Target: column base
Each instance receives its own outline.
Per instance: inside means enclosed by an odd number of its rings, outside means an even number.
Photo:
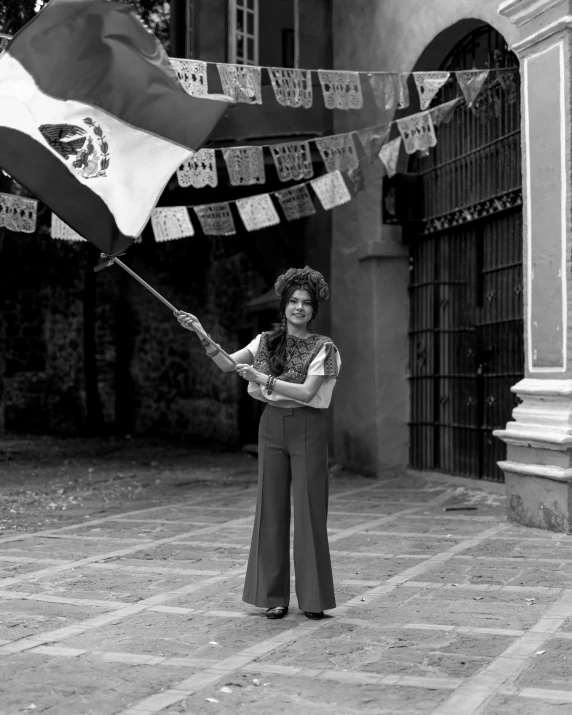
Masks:
[[[550,476],[543,474],[541,465],[526,465],[505,461],[498,464],[505,474],[505,489],[507,500],[506,512],[509,520],[523,525],[557,532],[572,533],[572,517],[571,513],[572,495],[572,470],[562,470],[569,474],[564,478],[555,479]]]
[[[572,534],[572,380],[542,380],[526,378],[511,388],[523,401],[513,412],[514,421],[508,423],[505,430],[497,430],[493,434],[507,444],[507,460],[498,463],[505,476],[505,488],[507,499],[507,516],[511,521],[532,527]]]

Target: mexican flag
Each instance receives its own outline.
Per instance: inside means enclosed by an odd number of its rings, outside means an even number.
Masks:
[[[181,86],[161,44],[129,5],[110,0],[52,0],[15,36],[0,57],[0,167],[29,190],[66,223],[108,255],[119,253],[140,235],[167,182],[185,160],[198,150],[230,105],[226,96],[192,97]]]

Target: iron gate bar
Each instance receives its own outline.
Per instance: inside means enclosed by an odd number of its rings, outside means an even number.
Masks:
[[[487,144],[481,146],[476,150],[471,150],[463,154],[419,172],[418,172],[420,176],[426,176],[432,173],[435,173],[452,164],[462,161],[462,160],[472,156],[477,153],[504,141],[510,138],[521,134],[521,129],[519,128],[493,140]],[[520,188],[520,186],[516,186],[515,188]]]
[[[438,377],[441,379],[454,378],[461,378],[463,377],[470,378],[474,377],[474,372],[469,373],[440,373]],[[512,373],[500,372],[502,373],[487,372],[486,374],[489,378],[513,376],[511,377],[519,377],[522,373]],[[422,376],[410,376],[410,380],[422,379]]]
[[[485,322],[476,322],[475,327],[477,328],[489,325],[493,326],[496,325],[503,325],[507,323],[512,323],[510,322],[518,323],[522,322],[522,318],[507,318],[507,319]]]
[[[489,274],[493,273],[498,272],[516,267],[522,267],[522,261],[519,262],[515,262],[488,269],[483,269],[482,273]]]
[[[413,284],[410,284],[409,288],[414,288],[437,285],[442,286],[447,286],[464,285],[464,281],[424,281],[426,282],[421,282]]]

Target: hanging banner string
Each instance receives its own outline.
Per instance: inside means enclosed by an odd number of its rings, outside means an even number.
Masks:
[[[390,76],[407,75],[415,75],[419,77],[426,76],[431,79],[436,75],[436,70],[409,71],[409,72],[390,70],[330,70],[299,68],[291,68],[259,65],[246,65],[226,63],[220,63],[195,59],[169,57],[170,61],[173,63],[186,65],[187,63],[196,65],[215,66],[218,68],[250,68],[258,72],[262,70],[266,70],[272,78],[273,73],[277,72],[286,73],[294,72],[307,73],[340,73],[345,75],[350,74],[368,77],[372,75]],[[453,76],[460,74],[465,75],[474,73],[477,74],[484,72],[519,72],[519,67],[493,67],[491,68],[475,68],[468,70],[447,70],[447,73]]]
[[[381,106],[380,93],[385,108],[403,108],[409,105],[409,93],[406,80],[412,75],[419,94],[422,109],[426,109],[434,96],[450,77],[455,77],[469,104],[468,88],[473,92],[490,73],[518,73],[518,67],[478,68],[467,70],[397,72],[384,70],[337,70],[293,68],[234,64],[173,57],[170,62],[182,85],[188,93],[194,96],[208,96],[208,66],[216,68],[224,93],[238,103],[262,104],[261,73],[264,69],[269,76],[277,101],[284,106],[310,108],[313,102],[313,88],[312,75],[316,74],[321,85],[325,106],[330,109],[361,109],[363,102],[361,82],[368,79],[377,104]],[[9,45],[12,36],[0,33],[0,55]]]
[[[333,157],[323,157],[327,172],[316,178],[309,178],[288,187],[258,194],[242,199],[232,199],[211,204],[156,207],[152,212],[151,223],[156,242],[162,242],[194,236],[195,232],[187,210],[192,209],[199,221],[205,235],[222,236],[235,235],[236,229],[230,205],[234,203],[247,231],[253,231],[281,223],[271,198],[278,200],[287,221],[306,217],[317,213],[307,187],[311,187],[325,210],[329,210],[350,201],[352,197],[347,185],[351,187],[354,195],[364,190],[366,182],[361,169],[362,162],[380,159],[390,177],[395,173],[401,145],[410,153],[435,145],[436,141],[425,142],[424,137],[435,137],[434,128],[444,121],[449,121],[454,111],[464,100],[460,97],[430,110],[383,125],[355,130],[364,146],[364,156],[358,158],[354,143],[348,155],[334,151]],[[81,241],[85,240],[52,213],[51,234],[53,238],[69,241]],[[429,127],[429,135],[424,131],[413,141],[411,150],[407,148],[408,136],[415,137],[418,132],[418,126]],[[386,143],[392,124],[397,124],[401,136]],[[342,172],[348,178],[345,183]],[[375,149],[375,155],[371,151],[372,145]]]
[[[341,173],[346,175],[356,194],[362,192],[367,182],[362,175],[361,164],[366,161],[372,164],[372,157],[364,145],[364,157],[351,156],[350,165],[343,167],[332,165],[326,173],[316,178],[310,178],[283,189],[279,189],[253,195],[244,199],[231,199],[210,204],[167,207],[173,211],[183,209],[192,209],[198,218],[205,235],[234,235],[236,231],[230,205],[235,204],[247,230],[251,231],[280,223],[279,217],[270,198],[277,199],[288,221],[312,215],[316,212],[307,187],[312,187],[326,211],[349,201],[352,197]],[[403,145],[409,154],[419,150],[425,152],[436,144],[435,127],[450,120],[454,111],[465,101],[461,96],[433,109],[406,117],[407,123],[399,125],[405,120],[395,120],[385,125],[380,125],[359,130],[350,133],[367,134],[372,142],[382,135],[381,147],[376,145],[376,153],[373,159],[379,159],[385,168],[387,175],[391,176],[395,173],[399,151]],[[398,128],[401,136],[385,144],[394,123]],[[385,147],[389,147],[391,155],[389,159]],[[379,181],[379,176],[368,181]],[[159,234],[158,240],[167,240]],[[186,235],[192,235],[189,229]]]
[[[249,197],[202,205],[188,205],[156,207],[152,213],[150,222],[157,243],[194,236],[195,232],[187,212],[192,208],[206,236],[229,236],[237,233],[230,207],[234,203],[247,231],[253,231],[279,224],[281,220],[271,199],[276,199],[282,208],[287,221],[298,219],[313,215],[316,211],[308,189],[311,186],[324,209],[329,210],[348,202],[353,198],[347,183],[354,185],[354,195],[362,191],[367,183],[355,170],[348,172],[348,183],[344,179],[341,172],[337,170],[283,189],[253,195]],[[82,242],[86,241],[52,212],[51,217],[51,236],[56,239],[72,242]],[[357,171],[361,171],[359,163],[368,160],[367,156],[359,158]],[[382,177],[378,176],[369,181],[377,181]]]
[[[383,162],[389,176],[394,173],[401,141],[386,142],[392,126],[404,120],[395,120],[386,124],[363,128],[344,134],[334,135],[315,140],[319,142],[332,139],[333,143],[324,148],[317,144],[327,170],[326,174],[345,172],[350,176],[362,170],[360,164],[368,159],[370,163],[378,158]],[[185,210],[192,208],[199,218],[209,213],[227,221],[231,216],[222,208],[232,203],[245,207],[244,200],[230,200],[213,204],[157,207],[152,212],[151,223],[157,242],[167,241],[194,235],[194,229]],[[306,179],[284,189],[271,191],[249,197],[253,202],[249,206],[259,207],[265,205],[266,197],[272,196],[278,200],[288,220],[309,215],[315,213],[307,188],[308,184],[315,186],[311,158],[306,154],[301,169],[296,173],[289,166],[284,180]],[[36,223],[37,200],[9,194],[0,194],[0,225],[15,231],[31,233],[35,231]],[[437,126],[448,118],[464,100],[460,97],[419,115],[412,115],[413,119],[426,114],[433,117],[432,122]],[[51,234],[53,238],[70,241],[85,240],[52,213]],[[355,132],[358,136],[365,152],[364,157],[358,158],[354,142],[347,142]],[[282,147],[290,147],[292,143],[281,145],[263,145],[273,150]],[[213,182],[205,182],[200,185],[217,185],[217,180]],[[234,149],[254,148],[259,150],[263,147],[238,147]],[[388,152],[391,148],[392,159],[388,159]],[[197,155],[204,151],[215,152],[212,150],[200,150]],[[277,168],[280,175],[280,166],[277,162]],[[244,209],[241,213],[241,217],[246,214]],[[345,152],[349,145],[351,151]],[[294,216],[298,210],[300,215]]]
[[[390,134],[393,127],[397,126],[402,134],[407,126],[412,123],[431,128],[428,118],[435,127],[448,118],[456,108],[466,101],[462,96],[420,113],[403,118],[346,132],[284,143],[243,145],[201,149],[183,163],[176,172],[179,185],[183,187],[202,188],[209,185],[215,188],[218,184],[218,173],[216,161],[216,151],[222,152],[232,187],[266,183],[263,150],[270,150],[279,179],[284,182],[303,179],[311,179],[313,175],[313,164],[310,149],[310,142],[314,143],[328,172],[338,170],[347,171],[357,167],[357,153],[353,135],[357,136],[361,145],[371,161],[375,160]],[[414,150],[428,148],[418,144],[404,144],[410,154],[409,146],[415,146]]]
[[[171,59],[171,64],[186,92],[194,96],[208,96],[209,66],[216,66],[222,92],[236,103],[261,105],[263,101],[262,82],[262,69],[266,70],[270,78],[276,101],[281,105],[294,108],[310,108],[313,104],[314,87],[311,73],[317,74],[325,107],[329,109],[350,110],[360,110],[364,105],[364,89],[369,86],[375,103],[379,108],[387,111],[407,108],[411,103],[408,77],[413,77],[422,110],[427,108],[452,76],[470,106],[482,88],[490,73],[498,73],[498,80],[501,85],[515,84],[514,78],[517,68],[501,68],[448,71],[378,72],[260,67],[251,65],[235,65],[180,59]],[[211,73],[210,80],[214,79]]]
[[[272,144],[202,148],[179,168],[177,176],[180,185],[198,188],[218,185],[215,151],[222,152],[231,186],[246,186],[266,183],[263,149],[271,151],[279,179],[284,182],[297,181],[295,185],[245,198],[195,206],[155,207],[150,222],[157,242],[167,241],[195,235],[187,209],[193,209],[206,235],[231,235],[236,232],[229,204],[235,204],[244,226],[250,231],[278,224],[280,219],[270,197],[279,201],[287,220],[312,215],[315,210],[308,188],[310,184],[325,210],[329,210],[350,200],[351,196],[341,174],[346,174],[356,194],[362,190],[365,182],[359,164],[368,158],[371,163],[379,159],[390,177],[396,172],[398,156],[402,147],[410,154],[419,151],[425,153],[437,143],[435,128],[443,121],[448,121],[461,102],[474,110],[475,102],[491,72],[504,72],[497,78],[504,91],[514,92],[516,82],[506,72],[518,72],[517,68],[478,69],[446,72],[424,72],[400,73],[385,71],[362,72],[337,70],[314,70],[236,65],[172,58],[171,63],[183,87],[191,95],[208,96],[207,67],[216,66],[224,93],[238,102],[262,104],[261,70],[265,68],[269,74],[277,101],[286,106],[308,108],[313,102],[312,72],[317,73],[322,89],[325,106],[332,109],[360,109],[363,105],[361,78],[366,75],[377,106],[386,110],[405,109],[410,102],[407,80],[412,75],[419,97],[422,111],[402,118],[347,132],[303,140]],[[32,232],[35,227],[35,204],[28,206],[5,195],[2,204],[2,223],[12,229]],[[452,76],[460,87],[458,97],[431,109],[431,101]],[[52,237],[77,241],[80,237],[54,215],[52,219]],[[313,179],[313,163],[309,146],[311,140],[316,145],[326,169],[326,174]],[[0,53],[9,46],[10,36],[0,34]],[[359,139],[365,153],[365,157],[359,158],[353,135]],[[388,141],[393,126],[399,128],[398,137]]]

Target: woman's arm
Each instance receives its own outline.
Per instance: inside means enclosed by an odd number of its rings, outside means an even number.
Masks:
[[[272,390],[283,396],[305,403],[310,403],[327,377],[321,375],[309,375],[303,384],[297,384],[278,379],[274,383]],[[257,371],[248,364],[244,363],[236,366],[236,370],[241,377],[266,387],[268,376]]]
[[[215,353],[215,348],[209,347],[207,350],[207,356],[211,357],[212,361],[224,372],[234,372],[236,369],[236,365],[231,362],[219,352],[220,353]],[[244,348],[232,354],[231,356],[237,363],[242,364],[252,365],[254,360],[253,356],[248,349]]]
[[[211,358],[216,365],[224,372],[234,372],[236,368],[235,364],[219,352],[216,348],[206,341],[202,344],[205,347],[206,355]],[[206,332],[203,327],[195,316],[189,313],[180,312],[176,318],[183,327],[195,333],[200,339],[200,333],[196,331]],[[244,348],[230,356],[238,363],[250,365],[254,362],[253,356],[248,349]]]
[[[273,390],[282,395],[299,401],[304,403],[308,403],[312,401],[325,380],[325,376],[309,375],[303,384],[297,384],[277,379],[273,386]],[[266,384],[267,376],[263,375],[264,381],[258,384]]]

